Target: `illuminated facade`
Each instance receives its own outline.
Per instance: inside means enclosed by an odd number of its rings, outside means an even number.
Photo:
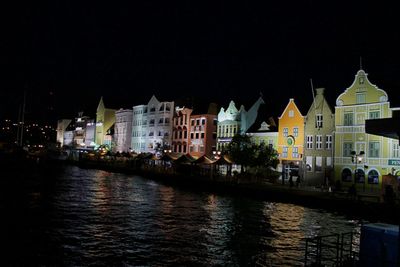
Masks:
[[[308,185],[326,185],[332,176],[333,166],[334,138],[335,122],[334,114],[324,96],[324,88],[317,88],[315,98],[305,118],[305,133],[304,152],[303,163],[305,164],[304,173],[304,182]]]
[[[210,114],[201,114],[199,115],[191,115],[190,120],[189,152],[192,157],[200,157],[204,155],[211,156],[213,151],[216,149],[216,140],[217,132],[216,134],[217,124],[217,116]]]
[[[334,163],[335,179],[342,182],[346,187],[355,183],[358,190],[370,190],[368,191],[380,190],[382,181],[382,176],[390,173],[392,168],[398,168],[399,149],[398,145],[398,141],[383,137],[365,133],[365,120],[369,119],[390,118],[392,113],[386,92],[374,85],[368,80],[367,75],[363,70],[359,70],[356,75],[352,85],[348,88],[336,99],[335,116],[335,154]]]
[[[287,179],[290,173],[298,173],[295,175],[301,175],[302,167],[302,162],[304,143],[304,117],[296,105],[293,98],[290,100],[281,116],[279,117],[278,138],[278,151],[280,163],[280,167],[282,168],[284,178]]]
[[[61,148],[64,144],[64,134],[68,126],[72,121],[69,119],[60,119],[62,120],[58,120],[57,125],[57,135],[56,139],[57,143],[59,143]]]
[[[185,153],[185,154],[189,152],[189,129],[190,117],[193,110],[185,107],[181,108],[176,106],[175,111],[175,116],[173,119],[172,145],[172,151],[179,153]]]
[[[233,136],[237,134],[244,134],[253,124],[256,120],[258,112],[260,105],[265,103],[261,97],[253,104],[253,105],[247,112],[242,104],[239,111],[236,107],[234,101],[231,101],[227,109],[221,108],[218,114],[217,139],[217,150],[222,152],[231,141]]]
[[[264,121],[260,124],[256,124],[256,123],[249,129],[247,134],[250,136],[253,143],[259,145],[263,144],[270,147],[271,148],[277,150],[278,144],[278,130],[276,126],[273,122],[269,124]]]
[[[174,102],[161,102],[153,95],[147,105],[139,105],[133,107],[132,128],[131,148],[137,153],[147,152],[154,153],[163,147],[171,147],[172,123],[174,107]]]
[[[130,152],[131,145],[132,127],[132,121],[133,111],[129,109],[121,109],[115,112],[116,119],[114,136],[115,144],[115,151],[122,152]]]
[[[109,141],[108,139],[111,137],[106,137],[107,134],[111,129],[115,122],[115,111],[117,110],[106,108],[103,101],[103,98],[101,97],[99,104],[97,108],[96,117],[96,124],[95,143],[98,145],[104,145],[105,143],[105,138]]]

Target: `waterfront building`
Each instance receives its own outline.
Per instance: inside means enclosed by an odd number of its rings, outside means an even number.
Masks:
[[[68,126],[72,121],[73,120],[67,119],[61,119],[57,121],[57,131],[56,142],[60,144],[60,146],[61,148],[64,144],[64,133],[66,130]]]
[[[283,178],[287,179],[290,175],[301,176],[304,141],[304,116],[303,116],[295,103],[293,98],[291,98],[279,119],[278,134],[278,151],[280,163],[278,168],[282,170]]]
[[[308,185],[327,185],[332,176],[333,168],[334,137],[335,125],[335,120],[334,115],[324,95],[324,88],[317,88],[315,97],[305,119],[305,131],[304,154],[303,161],[305,168],[303,169],[304,173],[304,183]]]
[[[265,144],[263,145],[268,146],[272,149],[277,150],[278,146],[278,128],[273,118],[271,116],[268,120],[264,121],[264,120],[260,123],[255,122],[252,127],[248,130],[247,134],[251,137],[252,142],[257,145]],[[269,123],[265,122],[268,121]]]
[[[204,155],[211,156],[216,149],[216,139],[217,135],[216,131],[217,127],[217,116],[213,114],[200,114],[198,115],[191,115],[190,120],[189,151],[190,155],[197,158]]]
[[[221,108],[218,114],[217,139],[217,150],[220,151],[224,150],[231,141],[233,136],[237,134],[244,134],[252,126],[256,119],[260,105],[265,103],[260,96],[250,109],[247,112],[242,104],[239,111],[236,107],[234,101],[231,101],[227,109]]]
[[[103,101],[103,97],[101,97],[101,98],[98,105],[96,115],[96,124],[95,143],[98,145],[111,144],[111,138],[110,133],[115,122],[115,109],[112,109],[106,108]]]
[[[115,139],[115,151],[120,152],[130,152],[131,147],[132,127],[133,110],[129,109],[122,109],[122,108],[115,112],[116,121],[115,124],[114,141]]]
[[[174,106],[174,102],[161,102],[153,95],[147,105],[139,105],[133,107],[132,129],[131,148],[137,153],[148,152],[155,153],[164,148],[171,147],[172,123]]]
[[[398,161],[399,155],[399,150],[398,141],[380,136],[365,133],[365,120],[372,119],[388,118],[392,117],[392,110],[389,102],[387,93],[370,82],[365,72],[361,69],[357,73],[351,86],[346,89],[336,100],[335,115],[335,148],[334,169],[336,181],[340,181],[346,188],[354,183],[358,190],[376,191],[381,189],[382,176],[391,173],[391,170]]]
[[[172,145],[172,151],[178,153],[182,153],[186,154],[190,150],[188,149],[189,143],[189,129],[190,117],[193,110],[185,107],[175,107],[175,115],[173,119]]]

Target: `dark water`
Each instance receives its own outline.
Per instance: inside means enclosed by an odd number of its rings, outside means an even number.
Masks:
[[[2,229],[2,265],[79,266],[274,266],[301,266],[304,256],[304,238],[317,235],[359,230],[359,223],[343,216],[319,210],[288,204],[264,202],[251,199],[216,195],[204,192],[188,191],[167,186],[138,176],[110,173],[98,170],[87,170],[66,166],[65,170],[37,174],[31,173],[32,180],[47,181],[43,183],[27,185],[26,177],[6,188],[3,182],[1,190],[2,194],[1,211],[4,225]]]

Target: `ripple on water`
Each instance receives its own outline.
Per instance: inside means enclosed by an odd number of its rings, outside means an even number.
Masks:
[[[28,220],[35,221],[45,218],[48,223],[44,227],[32,229],[35,233],[23,236],[28,239],[40,236],[47,242],[33,242],[36,246],[26,247],[32,252],[25,259],[21,259],[22,263],[76,266],[248,266],[301,266],[303,258],[304,240],[307,237],[338,232],[359,231],[358,221],[328,212],[289,204],[266,202],[204,193],[184,191],[136,176],[110,173],[97,170],[85,170],[74,167],[67,167],[64,173],[58,176],[49,202],[42,198],[34,204],[44,206],[40,214],[30,213]],[[51,259],[50,263],[43,260],[47,257]],[[40,252],[42,256],[38,258],[36,252]]]

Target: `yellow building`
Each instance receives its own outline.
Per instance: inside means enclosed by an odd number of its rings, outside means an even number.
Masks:
[[[102,145],[106,144],[111,145],[111,140],[106,136],[108,132],[115,123],[115,114],[116,110],[114,109],[109,109],[105,107],[102,96],[101,98],[97,109],[96,116],[96,124],[95,143],[98,145]]]
[[[279,118],[278,135],[278,150],[280,163],[283,173],[283,178],[287,179],[290,174],[297,176],[302,173],[302,160],[304,145],[304,117],[296,105],[294,99],[290,99],[283,113]]]
[[[384,137],[367,134],[365,132],[365,120],[370,119],[388,118],[392,116],[392,113],[386,92],[371,84],[363,70],[359,70],[356,75],[352,85],[348,88],[336,99],[335,116],[335,154],[334,163],[335,177],[336,181],[340,181],[345,187],[355,184],[358,191],[366,191],[371,192],[381,190],[382,176],[390,173],[393,166],[397,161],[393,160],[399,157],[399,153],[398,142]]]

